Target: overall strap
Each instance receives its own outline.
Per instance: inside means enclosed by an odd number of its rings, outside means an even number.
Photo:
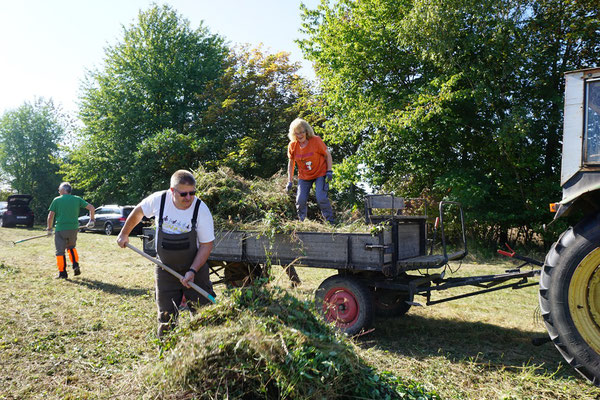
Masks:
[[[167,191],[164,191],[162,195],[161,196],[161,200],[159,212],[159,220],[158,224],[159,228],[162,228],[163,218],[164,205],[165,205]]]
[[[194,231],[195,231],[196,227],[196,223],[199,209],[201,202],[201,201],[198,197],[197,199],[193,215],[192,220],[192,225],[191,230]]]

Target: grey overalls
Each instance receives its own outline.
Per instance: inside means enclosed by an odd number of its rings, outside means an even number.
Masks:
[[[161,197],[157,236],[157,253],[161,261],[182,275],[188,271],[198,251],[197,242],[196,221],[201,200],[197,198],[192,219],[190,232],[177,234],[163,233],[162,228],[164,207],[166,199],[166,191]],[[178,315],[178,308],[184,294],[192,313],[198,305],[204,305],[211,302],[193,289],[184,287],[179,279],[157,266],[155,270],[156,284],[156,299],[158,311],[158,337],[174,325]],[[194,282],[210,294],[215,296],[209,277],[209,267],[205,263],[195,275]]]

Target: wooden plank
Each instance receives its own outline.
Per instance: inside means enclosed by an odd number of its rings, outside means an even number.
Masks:
[[[348,257],[347,248],[347,240],[346,236],[342,234],[303,232],[298,232],[293,237],[287,234],[278,234],[271,240],[265,236],[252,235],[246,239],[247,253],[248,259],[253,260],[265,260],[269,257],[274,264],[286,264],[295,261],[301,264],[308,264],[312,265],[323,263],[330,265],[345,265]]]
[[[242,261],[242,241],[244,236],[244,232],[234,231],[227,231],[225,232],[217,232],[215,236],[214,246],[209,259],[213,260],[232,261]]]
[[[377,265],[382,267],[380,258],[381,250],[377,248],[370,249],[365,246],[370,245],[380,245],[379,239],[377,236],[373,236],[369,234],[351,234],[352,258],[352,265]],[[383,233],[384,237],[383,244],[391,247],[392,245],[391,231],[388,230]],[[384,263],[390,263],[393,255],[387,251],[384,255]]]
[[[398,260],[420,256],[421,242],[425,238],[420,238],[420,233],[419,224],[398,224]]]
[[[391,209],[396,210],[405,208],[404,200],[402,197],[398,197],[389,195],[371,195],[366,198],[367,203],[367,207],[373,209]]]
[[[330,268],[368,270],[382,270],[382,263],[391,263],[392,255],[391,230],[381,232],[381,238],[367,233],[337,233],[299,232],[293,235],[285,234],[276,234],[272,240],[262,234],[251,232],[225,232],[217,233],[214,247],[209,259],[223,261],[245,261],[261,263],[265,263],[269,260],[276,265],[285,265],[294,262],[298,265],[320,268]],[[367,249],[365,245],[382,245],[388,246],[388,250],[379,248]],[[245,244],[245,253],[242,252]]]

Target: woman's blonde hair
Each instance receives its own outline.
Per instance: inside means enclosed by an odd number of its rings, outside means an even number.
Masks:
[[[296,142],[297,140],[295,133],[296,129],[301,128],[305,130],[306,134],[306,138],[308,139],[315,136],[314,130],[313,129],[308,122],[300,118],[298,118],[291,122],[289,130],[288,137],[291,142]]]

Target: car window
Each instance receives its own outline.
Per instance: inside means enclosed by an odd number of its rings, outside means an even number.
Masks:
[[[129,207],[125,208],[123,208],[123,216],[126,217],[132,212],[133,208]]]

